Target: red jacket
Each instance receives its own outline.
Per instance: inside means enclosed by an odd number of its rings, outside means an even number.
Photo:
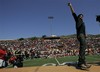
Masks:
[[[0,59],[5,60],[5,56],[7,52],[4,50],[0,49]]]
[[[12,61],[16,60],[16,56],[12,56],[10,59],[10,61]]]

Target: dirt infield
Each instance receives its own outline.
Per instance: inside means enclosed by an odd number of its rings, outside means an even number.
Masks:
[[[70,66],[39,66],[35,67],[30,67],[16,68],[8,68],[0,69],[0,72],[100,72],[100,66],[92,66],[89,70],[85,71],[87,70],[81,70],[74,68],[76,67]]]

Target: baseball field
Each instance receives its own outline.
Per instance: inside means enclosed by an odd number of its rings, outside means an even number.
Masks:
[[[88,55],[90,56],[86,56],[86,58],[87,62],[91,64],[92,65],[90,69],[86,70],[80,70],[76,68],[74,64],[77,62],[78,56],[71,56],[56,58],[42,58],[32,59],[28,59],[23,61],[23,67],[21,68],[13,68],[12,65],[10,65],[6,68],[0,69],[0,72],[100,72],[100,55]]]

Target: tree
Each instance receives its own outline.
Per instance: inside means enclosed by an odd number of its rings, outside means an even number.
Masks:
[[[36,37],[35,37],[28,38],[31,40],[35,40],[39,38]]]
[[[24,38],[20,38],[17,40],[21,41],[25,39]]]

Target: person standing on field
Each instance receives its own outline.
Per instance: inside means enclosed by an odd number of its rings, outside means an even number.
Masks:
[[[91,67],[91,65],[88,65],[85,60],[86,59],[85,56],[85,51],[87,47],[86,42],[86,37],[85,24],[83,21],[83,14],[80,14],[77,16],[73,8],[71,3],[68,3],[68,7],[69,6],[72,13],[73,18],[74,17],[76,24],[76,28],[77,38],[80,44],[79,53],[79,57],[77,67],[78,65],[78,68],[82,69],[86,69]]]

